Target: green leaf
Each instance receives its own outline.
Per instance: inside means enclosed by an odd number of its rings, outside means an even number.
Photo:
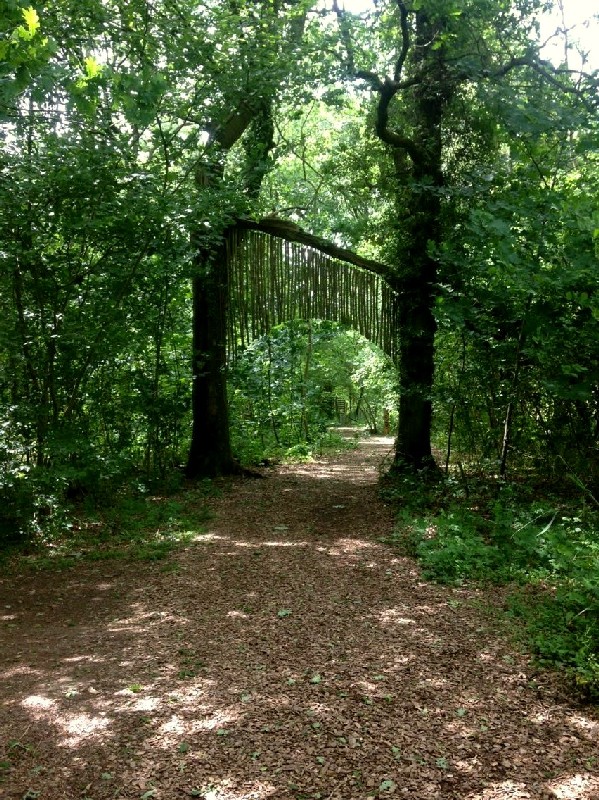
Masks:
[[[292,611],[288,609],[283,609],[278,611],[277,615],[279,618],[283,618],[288,616],[292,614]]]
[[[40,26],[39,16],[36,10],[32,7],[28,7],[27,9],[23,9],[23,15],[25,23],[28,29],[32,34],[36,33]]]
[[[312,684],[319,684],[322,680],[320,673],[316,673],[311,677],[310,682]]]
[[[190,749],[190,745],[185,742],[181,742],[178,748],[178,752],[183,753],[187,753]]]
[[[392,779],[387,779],[382,781],[379,787],[379,791],[394,791],[397,785]]]
[[[20,39],[26,41],[30,41],[34,38],[40,27],[39,17],[36,10],[32,7],[22,10],[25,25],[18,26],[11,36],[11,40],[16,43]]]
[[[89,56],[85,58],[85,70],[87,79],[91,79],[95,78],[102,72],[103,66],[97,62],[93,56]]]
[[[141,800],[149,800],[149,798],[154,797],[156,793],[157,789],[153,788],[141,795]]]

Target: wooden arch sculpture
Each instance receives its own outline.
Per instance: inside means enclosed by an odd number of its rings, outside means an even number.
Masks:
[[[395,351],[393,316],[395,293],[386,280],[391,271],[386,265],[364,258],[310,234],[283,220],[268,218],[259,222],[241,221],[229,231],[227,240],[228,296],[228,319],[227,342],[229,358],[233,358],[254,339],[267,333],[272,327],[293,319],[328,319],[353,328],[393,358]]]

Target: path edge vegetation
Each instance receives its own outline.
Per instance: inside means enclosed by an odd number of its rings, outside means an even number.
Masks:
[[[424,579],[450,586],[475,585],[486,591],[501,586],[500,611],[513,641],[542,666],[558,670],[565,676],[570,690],[586,701],[599,706],[599,512],[594,498],[568,498],[513,482],[498,481],[494,486],[487,482],[467,485],[456,475],[426,483],[408,478],[382,477],[380,495],[397,509],[393,532],[383,541],[419,563]]]

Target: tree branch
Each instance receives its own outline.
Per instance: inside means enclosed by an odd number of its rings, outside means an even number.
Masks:
[[[537,59],[526,56],[513,58],[503,66],[493,70],[483,71],[483,77],[494,78],[503,77],[516,68],[527,67],[533,70],[551,84],[563,92],[577,96],[589,110],[596,110],[599,98],[593,102],[589,102],[588,93],[578,86],[562,82],[557,76],[559,75],[582,74],[575,70],[555,69],[547,60]],[[595,88],[599,88],[597,76],[583,73],[584,77],[591,81]]]
[[[414,162],[418,162],[422,160],[423,155],[416,142],[408,137],[389,129],[389,107],[392,100],[399,92],[421,82],[421,76],[416,76],[404,81],[400,80],[409,51],[411,42],[408,21],[408,12],[404,0],[396,0],[399,9],[402,38],[401,50],[395,65],[393,79],[386,77],[383,81],[375,72],[368,70],[356,70],[352,42],[344,11],[339,8],[337,0],[333,0],[333,7],[339,22],[341,38],[347,54],[347,68],[352,78],[365,81],[371,89],[379,95],[376,122],[376,133],[381,140],[392,147],[404,150]]]
[[[423,155],[417,144],[410,138],[389,129],[388,121],[389,119],[389,106],[392,100],[398,92],[398,85],[386,78],[379,91],[379,99],[377,109],[376,126],[376,132],[379,138],[384,142],[394,147],[403,149],[416,164],[422,161]]]
[[[373,90],[378,92],[382,91],[384,86],[384,82],[374,73],[370,71],[364,70],[359,70],[352,75],[357,79],[364,80]]]
[[[390,282],[395,276],[394,270],[384,263],[362,257],[351,251],[338,246],[331,242],[309,233],[293,223],[286,220],[275,218],[265,218],[257,222],[246,219],[238,219],[237,226],[243,230],[252,230],[268,234],[286,241],[299,243],[330,256],[335,259],[348,263],[375,274]]]
[[[240,107],[233,111],[222,123],[215,126],[211,132],[211,139],[219,145],[225,151],[229,150],[238,140],[243,134],[250,124],[256,115],[256,110],[245,104],[241,104]]]
[[[404,0],[397,0],[397,4],[400,12],[400,25],[402,37],[402,44],[400,54],[396,63],[394,75],[394,80],[396,83],[400,80],[403,69],[410,47],[410,39],[408,21],[408,12],[406,8]]]

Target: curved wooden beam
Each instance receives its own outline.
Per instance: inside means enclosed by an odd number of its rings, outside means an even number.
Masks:
[[[361,257],[352,251],[338,246],[331,242],[309,233],[293,223],[280,218],[265,218],[259,221],[244,219],[238,220],[237,227],[241,229],[257,231],[288,241],[305,245],[329,256],[334,259],[351,264],[379,276],[392,286],[396,283],[397,277],[396,272],[388,265],[378,261]]]

